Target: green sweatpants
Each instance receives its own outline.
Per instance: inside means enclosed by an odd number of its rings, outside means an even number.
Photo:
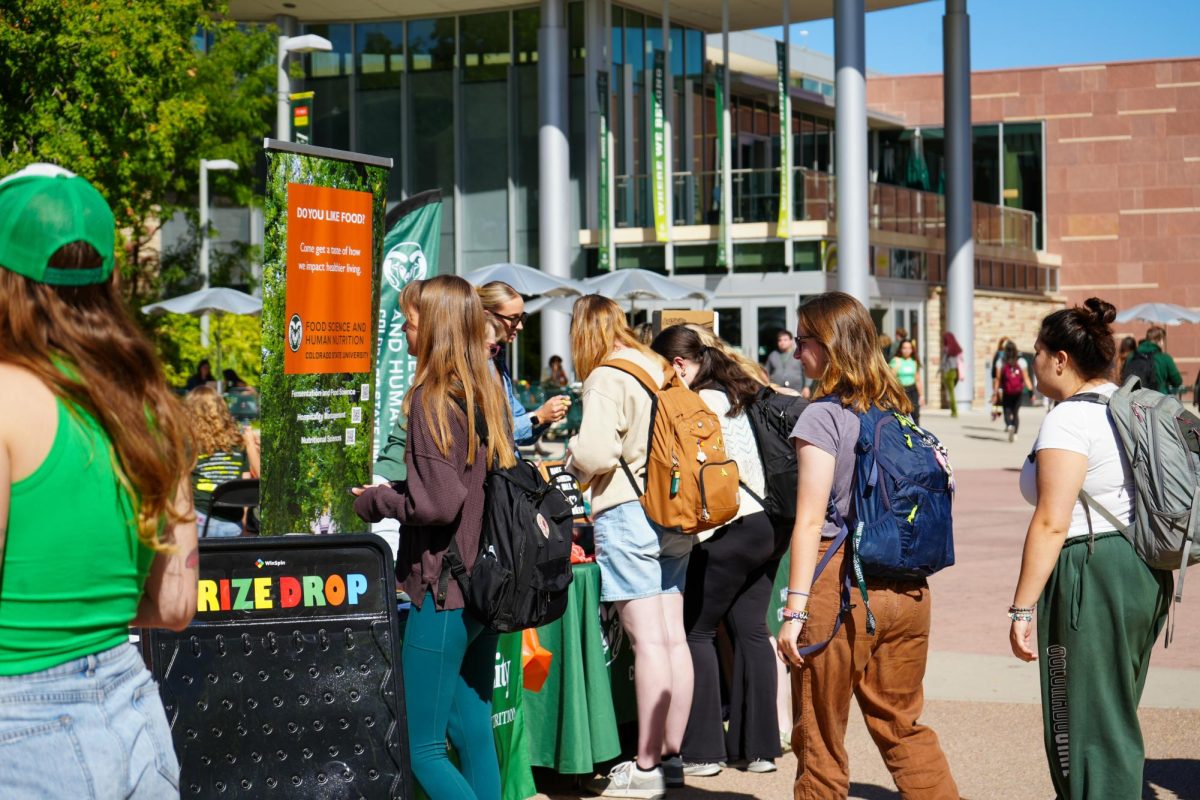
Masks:
[[[1045,745],[1052,779],[1059,800],[1122,800],[1141,797],[1144,759],[1144,748],[1137,712],[1147,675],[1151,650],[1166,618],[1172,587],[1171,573],[1148,568],[1121,534],[1112,532],[1095,536],[1094,552],[1089,553],[1088,536],[1068,539],[1040,599],[1038,609],[1038,638]]]

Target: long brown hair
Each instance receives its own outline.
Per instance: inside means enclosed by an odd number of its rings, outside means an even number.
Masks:
[[[762,387],[760,383],[750,378],[739,364],[719,349],[705,344],[695,329],[685,325],[675,325],[664,329],[654,340],[651,346],[654,351],[670,361],[677,357],[697,363],[698,371],[688,387],[695,391],[713,389],[723,392],[730,402],[730,409],[725,416],[734,417],[741,413],[757,396]]]
[[[242,437],[241,432],[224,399],[212,386],[202,385],[192,390],[184,399],[184,407],[187,414],[196,455],[209,455],[216,452],[232,452],[242,448]]]
[[[438,451],[448,457],[454,440],[448,422],[453,409],[461,402],[465,413],[468,438],[467,463],[473,464],[479,443],[475,416],[482,411],[488,435],[487,462],[509,468],[516,463],[512,434],[512,418],[500,381],[494,376],[485,344],[486,326],[484,310],[474,288],[465,279],[450,275],[442,275],[423,281],[417,311],[422,332],[417,336],[416,375],[404,402],[405,416],[410,414],[412,396],[418,388],[423,390],[424,416]]]
[[[192,465],[187,424],[180,404],[167,385],[153,347],[131,319],[114,281],[76,287],[42,284],[6,269],[0,269],[0,361],[24,368],[38,377],[57,397],[89,414],[102,426],[111,442],[114,466],[120,481],[132,495],[139,541],[157,551],[168,547],[158,538],[164,519],[169,526],[182,521],[174,506],[177,487]],[[93,269],[101,262],[100,254],[88,244],[78,242],[62,246],[49,260],[50,266],[62,269]]]
[[[825,350],[827,362],[824,372],[819,376],[815,392],[816,396],[833,395],[838,397],[843,406],[866,412],[872,405],[906,414],[911,413],[912,407],[897,378],[884,359],[877,345],[878,337],[872,318],[864,306],[851,295],[840,292],[828,292],[812,298],[799,307],[799,325],[806,337],[814,339]]]
[[[521,297],[514,288],[502,281],[493,281],[475,288],[485,310],[492,311],[510,301]]]
[[[582,381],[611,354],[616,345],[634,349],[661,363],[665,372],[667,365],[660,356],[640,341],[628,325],[623,311],[615,301],[601,295],[589,294],[579,298],[573,305],[570,332],[573,360],[578,379]]]
[[[769,386],[769,377],[763,367],[719,337],[705,326],[693,323],[688,323],[684,326],[696,333],[704,345],[718,350],[739,366],[746,376],[761,386]]]

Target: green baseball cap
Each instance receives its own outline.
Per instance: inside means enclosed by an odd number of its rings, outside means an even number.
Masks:
[[[113,270],[115,239],[114,217],[105,199],[88,181],[63,168],[38,162],[0,180],[0,266],[38,282],[63,286],[80,286],[101,283],[109,279]],[[74,242],[85,242],[97,250],[103,260],[99,267],[91,269],[60,269],[49,266],[50,257],[63,246]]]

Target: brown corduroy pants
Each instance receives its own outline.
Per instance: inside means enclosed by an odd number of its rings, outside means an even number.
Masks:
[[[830,645],[806,659],[803,667],[791,669],[794,726],[791,743],[799,763],[794,788],[794,800],[828,800],[848,797],[850,782],[848,758],[844,743],[852,695],[856,697],[867,726],[902,796],[907,800],[956,800],[960,797],[935,731],[917,721],[923,709],[923,679],[925,674],[931,614],[931,598],[926,582],[867,578],[869,603],[876,620],[875,635],[867,635],[865,609],[856,587],[851,600],[855,607]],[[801,646],[826,641],[832,631],[839,608],[843,553],[836,554],[815,583],[807,606],[810,616],[801,636]],[[822,555],[829,544],[826,540],[821,547]]]

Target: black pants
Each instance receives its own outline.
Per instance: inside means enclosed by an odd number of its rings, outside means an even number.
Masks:
[[[914,383],[913,385],[904,387],[904,391],[912,406],[912,415],[913,422],[919,425],[920,421],[920,414],[919,395],[917,385]]]
[[[765,620],[772,587],[782,552],[787,547],[791,525],[776,525],[761,511],[742,518],[718,530],[714,536],[694,548],[689,560],[685,597],[684,621],[695,674],[693,701],[681,753],[686,762],[710,762],[761,758],[772,759],[781,756],[776,698],[777,684],[775,658]],[[733,668],[729,683],[729,728],[726,734],[722,725],[720,671],[715,632],[723,619],[733,645]]]
[[[1021,403],[1023,397],[1023,393],[1010,394],[1006,393],[1002,393],[1001,403],[1002,405],[1004,422],[1006,429],[1011,426],[1014,433],[1019,429],[1019,411]]]

